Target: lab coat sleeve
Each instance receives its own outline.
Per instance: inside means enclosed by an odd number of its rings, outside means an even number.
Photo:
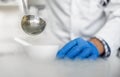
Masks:
[[[116,48],[117,50],[120,46],[120,5],[120,1],[118,0],[119,2],[118,4],[118,2],[116,3],[112,3],[109,5],[107,5],[109,6],[105,8],[104,12],[106,12],[107,17],[108,15],[107,22],[105,24],[96,35],[96,37],[99,37],[103,39],[107,42],[110,47],[112,52],[116,51]]]

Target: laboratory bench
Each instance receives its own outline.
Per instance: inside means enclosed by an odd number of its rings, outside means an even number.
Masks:
[[[34,58],[27,54],[25,50],[24,52],[8,53],[4,54],[0,54],[0,77],[120,77],[120,72],[119,74],[120,68],[120,59],[114,56],[113,58],[105,59],[99,59],[95,61],[93,60],[72,60],[64,59],[66,60],[61,60],[54,58],[49,59],[45,58],[41,58],[41,57],[38,58]],[[38,50],[41,51],[43,50]]]

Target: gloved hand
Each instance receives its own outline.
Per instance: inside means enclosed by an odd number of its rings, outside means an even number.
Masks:
[[[76,38],[78,39],[73,40],[66,44],[63,48],[59,50],[56,56],[58,57],[56,58],[62,59],[66,58],[73,59],[77,58],[82,60],[85,59],[91,59],[96,60],[99,56],[99,52],[95,45],[88,41],[86,41],[81,38]]]

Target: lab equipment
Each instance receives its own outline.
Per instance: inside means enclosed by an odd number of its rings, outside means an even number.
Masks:
[[[29,58],[36,60],[42,60],[47,61],[45,60],[49,61],[47,60],[52,60],[56,59],[56,54],[59,48],[59,46],[57,45],[38,45],[34,46],[36,45],[32,45],[30,46],[26,46],[24,47],[25,51],[25,52]]]
[[[25,14],[22,19],[21,24],[22,28],[24,31],[25,32],[28,34],[33,35],[37,35],[41,33],[42,31],[43,33],[44,28],[45,30],[46,22],[44,20],[37,15],[29,15],[28,13],[28,9],[27,2],[24,0],[22,0],[23,7]]]
[[[73,40],[68,43],[57,53],[57,57],[61,59],[65,58],[66,57],[72,59],[78,58],[81,59],[87,59],[85,58],[96,60],[98,58],[99,54],[98,50],[97,49],[91,42],[83,40],[82,38],[78,38],[74,40]]]

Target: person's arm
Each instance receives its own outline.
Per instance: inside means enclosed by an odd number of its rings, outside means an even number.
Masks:
[[[115,51],[119,48],[120,44],[120,33],[119,35],[120,31],[120,10],[119,5],[120,7],[120,2],[118,2],[114,3],[116,2],[112,3],[107,7],[105,11],[108,16],[109,16],[107,21],[103,28],[96,34],[96,37],[99,37],[105,40],[108,44],[111,50],[111,51]],[[98,39],[98,41],[93,41],[93,38],[92,41],[96,46],[99,50],[100,52],[104,49],[101,48],[102,44],[101,46]],[[98,44],[99,42],[99,45],[96,45],[96,42]]]
[[[104,46],[100,40],[96,38],[91,38],[89,41],[93,43],[97,48],[99,52],[100,55],[104,53],[105,49],[104,50]]]

